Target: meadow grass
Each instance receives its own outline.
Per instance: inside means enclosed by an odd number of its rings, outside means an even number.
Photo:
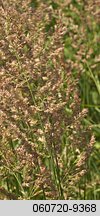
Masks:
[[[99,46],[99,40],[100,30],[99,25],[98,2],[90,0],[85,3],[79,0],[65,1],[39,1],[6,0],[1,1],[0,14],[0,39],[1,49],[0,54],[1,58],[0,63],[1,67],[0,78],[0,123],[1,127],[0,132],[0,199],[24,199],[28,200],[35,199],[100,199],[100,99]]]

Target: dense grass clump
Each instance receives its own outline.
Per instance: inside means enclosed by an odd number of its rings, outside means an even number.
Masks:
[[[81,87],[85,85],[85,71],[88,69],[87,73],[95,80],[96,79],[91,70],[91,65],[90,58],[93,54],[92,47],[86,41],[89,35],[86,28],[91,28],[92,18],[88,21],[88,12],[85,8],[85,4],[80,1],[70,1],[63,3],[59,1],[45,1],[3,0],[0,9],[0,41],[1,49],[0,53],[1,57],[0,63],[1,67],[0,74],[0,147],[0,167],[1,171],[0,180],[0,198],[3,199],[91,199],[96,199],[100,196],[94,192],[91,175],[91,160],[96,156],[95,139],[92,130],[93,124],[88,119],[88,110],[85,105],[87,103],[83,88]],[[94,186],[98,188],[98,174]],[[88,22],[86,27],[84,12],[85,11]],[[91,17],[94,16],[94,11],[91,10]],[[98,15],[96,23],[98,24]],[[93,71],[96,66],[94,64]],[[92,152],[94,155],[90,157]],[[97,83],[99,91],[98,80]]]

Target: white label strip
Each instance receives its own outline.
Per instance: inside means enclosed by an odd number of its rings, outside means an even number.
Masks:
[[[0,200],[0,215],[3,216],[59,216],[82,216],[99,216],[100,214],[100,201],[98,200],[57,200],[18,200]]]

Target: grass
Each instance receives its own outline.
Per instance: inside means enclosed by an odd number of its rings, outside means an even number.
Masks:
[[[0,53],[1,57],[0,63],[1,67],[1,93],[0,112],[1,116],[0,149],[0,167],[1,171],[0,180],[0,199],[24,199],[28,200],[35,199],[82,199],[86,200],[91,199],[95,200],[100,199],[100,137],[100,85],[99,62],[99,41],[100,29],[98,19],[98,1],[93,5],[91,0],[87,1],[87,5],[82,1],[72,1],[68,3],[65,1],[23,1],[18,0],[17,3],[12,0],[2,2],[0,19],[1,25],[1,35],[0,37],[1,49]]]

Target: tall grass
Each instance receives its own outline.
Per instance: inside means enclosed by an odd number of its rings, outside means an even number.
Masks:
[[[71,3],[56,1],[24,1],[4,0],[1,5],[0,12],[0,22],[1,34],[0,39],[1,49],[0,53],[1,57],[0,88],[0,121],[1,125],[0,138],[0,167],[1,171],[0,182],[0,198],[3,199],[93,199],[99,199],[99,172],[98,170],[99,164],[98,160],[99,156],[99,146],[94,137],[92,127],[95,133],[98,126],[98,121],[97,125],[92,123],[96,117],[89,116],[87,108],[90,108],[90,100],[89,89],[93,81],[93,86],[97,95],[100,94],[99,90],[99,73],[95,74],[91,55],[94,55],[91,45],[93,37],[89,45],[87,39],[89,35],[86,28],[90,28],[94,16],[91,9],[91,19],[86,24],[85,19],[88,18],[88,11],[86,11],[84,3],[80,1],[72,1]],[[99,104],[96,104],[97,112],[99,112]],[[87,81],[85,77],[89,77]],[[96,21],[98,23],[98,17]],[[90,59],[92,62],[90,65]]]

